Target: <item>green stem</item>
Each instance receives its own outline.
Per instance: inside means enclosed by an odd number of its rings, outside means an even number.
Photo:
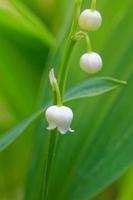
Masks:
[[[78,32],[77,32],[73,38],[73,40],[78,41],[82,39],[85,39],[86,43],[86,48],[87,52],[91,52],[92,50],[91,42],[89,36],[86,32],[80,31]]]
[[[62,104],[64,92],[68,71],[68,65],[69,59],[73,49],[75,42],[73,39],[74,34],[75,35],[77,28],[78,22],[78,18],[80,13],[80,9],[82,1],[83,0],[75,0],[75,6],[74,11],[73,22],[71,28],[70,33],[68,37],[65,49],[61,66],[59,72],[59,88],[57,83],[55,86],[54,84],[55,90],[53,91],[54,95],[54,104],[58,104],[56,105]],[[42,200],[47,200],[48,198],[48,193],[50,181],[50,175],[52,167],[52,163],[54,158],[57,144],[58,140],[58,132],[54,130],[54,131],[49,132],[48,145],[48,149],[45,173],[44,192],[42,196]]]
[[[91,7],[92,10],[96,10],[96,0],[92,0]]]
[[[85,36],[87,48],[87,52],[91,52],[92,51],[92,47],[90,39],[87,33],[86,32]]]
[[[61,96],[59,88],[58,83],[56,83],[55,88],[55,90],[53,90],[54,100],[53,104],[54,102],[54,106],[55,105],[61,106],[62,104]]]
[[[61,94],[62,99],[63,101],[64,89],[65,91],[66,82],[69,68],[68,61],[69,63],[69,59],[71,55],[75,42],[73,39],[73,37],[75,34],[77,30],[78,20],[80,12],[81,4],[82,4],[82,0],[75,0],[75,4],[73,20],[71,28],[70,33],[67,40],[65,49],[63,57],[62,63],[60,67],[59,74],[59,86]]]
[[[42,200],[47,200],[48,198],[48,193],[50,182],[50,175],[52,168],[52,162],[53,162],[56,150],[56,145],[58,141],[58,134],[57,130],[52,130],[54,131],[49,131],[48,146],[48,151],[46,164],[45,173],[45,179],[44,188],[44,192],[42,198]]]
[[[50,175],[52,167],[52,163],[54,159],[56,148],[56,147],[58,140],[58,134],[57,130],[53,130],[48,132],[48,145],[47,154],[46,167],[44,173],[44,181],[43,188],[44,186],[44,191],[42,195],[42,200],[47,200],[48,198],[48,193],[50,181]],[[50,72],[49,76],[51,85],[53,90],[54,100],[53,98],[53,103],[54,105],[58,105],[60,106],[62,105],[60,92],[59,88],[54,72],[53,68]]]

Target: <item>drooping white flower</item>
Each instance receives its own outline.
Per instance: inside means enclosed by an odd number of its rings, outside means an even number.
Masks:
[[[89,31],[95,31],[99,29],[102,23],[102,19],[101,15],[98,11],[90,9],[85,9],[87,10],[82,11],[79,18],[79,25],[81,29]]]
[[[53,130],[53,129],[57,128],[58,130],[61,134],[65,134],[68,131],[73,132],[73,131],[70,127],[73,117],[73,113],[71,109],[69,107],[63,106],[59,106],[53,105],[55,106],[51,106],[47,108],[45,115],[49,125],[47,129],[49,130]]]
[[[81,56],[80,61],[80,66],[82,70],[90,74],[93,74],[101,70],[103,64],[102,61],[101,56],[95,52],[89,52],[91,53],[86,53]]]

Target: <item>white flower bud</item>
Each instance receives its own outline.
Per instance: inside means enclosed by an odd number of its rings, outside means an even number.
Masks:
[[[102,19],[101,15],[98,11],[89,9],[87,9],[83,11],[80,15],[79,20],[79,24],[80,28],[82,28],[84,30],[91,31],[95,31],[99,29],[102,23]]]
[[[73,131],[70,127],[73,117],[73,113],[71,109],[65,106],[59,106],[53,105],[55,106],[49,106],[51,107],[47,108],[46,113],[45,115],[47,120],[49,124],[48,128],[46,129],[51,130],[52,130],[56,128],[58,129],[58,130],[61,134],[65,134],[68,131],[73,132]]]
[[[91,53],[86,53],[81,56],[80,61],[80,66],[82,70],[90,74],[93,74],[101,70],[102,66],[103,65],[102,60],[99,54],[98,54],[94,52],[89,52]]]
[[[49,77],[50,83],[54,90],[54,87],[57,83],[56,77],[55,76],[54,69],[52,68],[49,73]]]

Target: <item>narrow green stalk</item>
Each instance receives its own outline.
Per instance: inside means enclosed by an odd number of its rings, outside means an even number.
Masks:
[[[92,51],[92,47],[90,39],[87,33],[85,35],[86,43],[87,47],[86,45],[87,49],[87,52],[91,52]]]
[[[69,67],[68,65],[69,59],[71,55],[75,42],[73,39],[73,37],[75,34],[77,30],[78,20],[80,12],[81,4],[82,4],[82,0],[75,0],[75,4],[73,20],[71,28],[70,33],[66,42],[66,45],[63,57],[62,63],[60,67],[59,74],[59,86],[61,94],[62,100],[63,100],[64,91],[65,89],[66,83]]]
[[[50,181],[50,176],[52,165],[53,160],[55,155],[56,147],[58,139],[58,134],[57,130],[52,130],[48,132],[48,145],[47,154],[46,165],[44,173],[44,182],[43,187],[45,188],[41,191],[43,191],[42,196],[42,200],[47,200],[48,196],[48,193]],[[54,69],[51,69],[49,74],[49,78],[53,92],[54,98],[53,103],[54,105],[58,105],[61,106],[62,104],[61,100],[61,96],[58,84],[54,73]]]
[[[50,81],[52,86],[54,97],[54,104],[58,105],[62,105],[64,92],[65,87],[67,78],[68,70],[68,65],[69,59],[73,49],[74,45],[76,41],[73,40],[73,36],[75,35],[77,28],[78,22],[78,18],[80,13],[80,9],[82,2],[82,0],[75,0],[75,6],[74,11],[73,22],[71,28],[70,33],[67,40],[65,49],[61,66],[59,72],[59,86],[53,74],[53,71],[52,74],[50,76]],[[52,163],[55,155],[56,147],[58,140],[58,132],[55,130],[50,132],[49,131],[48,148],[47,158],[45,172],[44,188],[44,192],[42,196],[42,200],[47,200],[50,181],[50,175],[52,167]]]
[[[53,162],[56,150],[56,146],[58,141],[58,134],[57,130],[52,130],[54,131],[49,131],[48,134],[49,134],[48,143],[48,149],[47,158],[45,172],[44,176],[45,180],[44,185],[43,183],[44,190],[43,188],[42,200],[47,200],[48,198],[48,193],[50,182],[50,175],[52,167],[52,162]]]
[[[86,43],[86,48],[87,52],[91,52],[92,50],[91,42],[89,36],[86,32],[80,31],[78,32],[77,32],[73,38],[73,40],[78,41],[82,39],[85,39]]]
[[[92,10],[96,10],[96,0],[92,0],[91,7]]]

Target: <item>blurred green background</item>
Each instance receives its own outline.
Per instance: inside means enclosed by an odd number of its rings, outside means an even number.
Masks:
[[[86,149],[81,158],[77,166],[82,167],[82,161],[86,164],[83,168],[89,170],[90,165],[85,162],[89,155],[93,165],[96,166],[99,158],[106,155],[106,145],[111,144],[113,149],[113,141],[120,141],[122,135],[130,133],[129,142],[133,136],[133,127],[132,122],[133,116],[132,95],[133,87],[133,81],[132,77],[133,73],[133,61],[132,57],[133,49],[133,30],[132,26],[133,16],[132,12],[133,6],[132,0],[117,1],[113,0],[99,0],[97,6],[103,16],[103,26],[98,32],[90,34],[95,51],[101,52],[104,62],[104,67],[98,76],[111,76],[128,81],[128,87],[103,96],[84,100],[69,104],[73,109],[76,116],[73,124],[74,128],[79,134],[71,138],[65,136],[67,140],[61,139],[62,142],[59,147],[62,153],[57,159],[55,178],[53,174],[53,181],[59,178],[57,189],[65,182],[66,175],[69,170],[70,164],[74,157],[80,155],[76,152],[82,141],[82,148],[87,137],[88,143],[94,137],[94,141]],[[9,0],[0,0],[0,135],[7,130],[35,111],[38,103],[45,100],[40,98],[40,90],[43,77],[48,75],[46,69],[46,74],[44,74],[45,67],[47,67],[48,57],[51,48],[56,49],[57,43],[54,47],[53,41],[57,36],[60,31],[66,29],[67,24],[71,17],[74,1],[70,0],[23,0],[19,1]],[[30,164],[33,159],[32,153],[35,148],[33,147],[35,135],[35,123],[6,150],[0,154],[0,200],[19,200],[24,199],[24,193]],[[133,180],[133,171],[131,165],[133,158],[132,143],[128,150],[128,145],[123,142],[123,146],[116,156],[121,155],[123,156],[119,165],[122,169],[119,174],[107,183],[103,184],[102,188],[96,192],[94,200],[133,200],[133,194],[132,190]],[[82,80],[87,79],[88,75],[80,72],[79,65],[79,59],[84,50],[85,43],[81,40],[76,46],[71,57],[70,64],[70,69],[67,88],[77,83]],[[60,171],[60,163],[64,156],[63,151],[67,156],[66,163],[63,164],[69,169],[63,174],[62,178],[59,177]],[[53,184],[51,188],[52,195],[48,198],[53,200],[54,194],[57,194]],[[82,7],[85,8],[89,5],[90,1],[85,0]],[[64,198],[56,196],[56,199],[64,199],[71,200],[69,195]],[[68,141],[71,148],[67,151]],[[101,138],[101,142],[97,143],[97,138]],[[32,200],[37,199],[31,197],[26,200]],[[52,65],[57,65],[57,63],[49,63]],[[81,196],[80,199],[88,199]],[[106,168],[110,167],[107,162]],[[48,94],[47,89],[44,94]],[[114,138],[110,135],[114,133]],[[97,147],[97,152],[93,151]],[[114,166],[118,163],[114,161]],[[109,170],[105,173],[109,174]]]

